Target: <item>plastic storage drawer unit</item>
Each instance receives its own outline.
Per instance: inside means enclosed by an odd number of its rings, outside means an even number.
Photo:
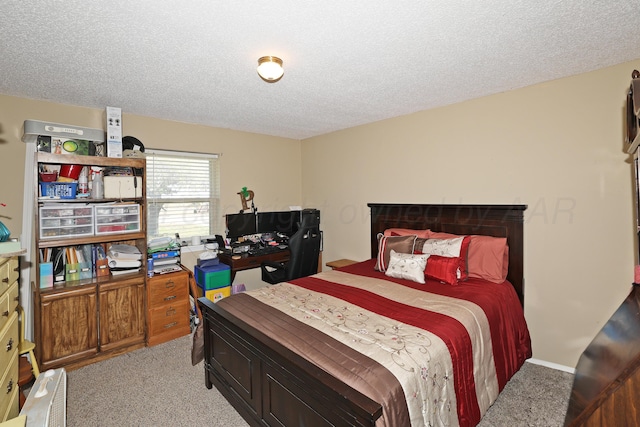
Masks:
[[[140,210],[139,204],[110,204],[106,205],[95,206],[95,231],[96,235],[101,235],[119,233],[131,233],[141,231]]]
[[[72,206],[68,204],[49,204],[39,208],[40,239],[68,237],[71,238],[82,236],[90,236],[94,234],[94,229],[93,206],[89,205],[82,205]]]

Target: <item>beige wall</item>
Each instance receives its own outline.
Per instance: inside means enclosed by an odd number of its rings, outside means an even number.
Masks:
[[[574,367],[580,354],[629,291],[635,260],[633,186],[629,157],[622,151],[625,97],[632,69],[640,67],[640,60],[586,74],[328,134],[301,142],[297,141],[123,114],[124,133],[136,136],[148,147],[222,153],[222,202],[226,213],[240,208],[236,193],[245,185],[256,192],[256,204],[261,211],[282,208],[293,204],[321,208],[325,261],[341,258],[364,259],[369,257],[369,221],[368,202],[427,203],[527,203],[525,226],[525,312],[533,338],[534,357],[544,361]],[[9,205],[0,212],[13,218],[1,218],[15,234],[19,233],[21,222],[24,145],[20,140],[22,123],[26,118],[102,128],[103,110],[85,108],[0,96],[0,154],[5,163],[0,170],[2,182],[0,201]],[[258,271],[240,273],[237,281],[259,286]],[[271,166],[267,173],[262,165]]]
[[[370,256],[368,202],[425,203],[523,203],[528,205],[525,221],[525,312],[532,335],[534,358],[574,368],[581,352],[628,293],[633,279],[634,257],[634,216],[632,172],[628,157],[623,151],[624,103],[633,68],[640,68],[640,60],[590,73],[332,133],[304,141],[302,150],[303,196],[305,204],[321,206],[324,237],[324,260],[343,258],[364,259]]]
[[[138,137],[147,148],[179,150],[221,154],[221,167],[220,172],[222,213],[238,212],[241,208],[241,202],[237,193],[245,186],[255,192],[255,204],[261,210],[288,209],[288,205],[301,205],[300,141],[289,139],[149,118],[125,113],[123,115],[123,134]],[[32,190],[23,188],[26,143],[21,142],[23,121],[30,119],[104,129],[104,110],[71,106],[0,95],[0,156],[2,160],[0,202],[8,205],[0,211],[2,221],[10,230],[13,237],[19,237],[22,227],[23,194],[32,195]],[[245,282],[252,287],[261,285],[260,278],[256,271],[239,273],[236,280]],[[219,234],[225,230],[216,230]]]

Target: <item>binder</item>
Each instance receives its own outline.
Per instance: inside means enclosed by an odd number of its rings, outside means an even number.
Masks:
[[[92,246],[87,244],[79,246],[77,250],[79,263],[79,277],[82,281],[82,279],[89,279],[93,277],[93,273],[92,250]]]
[[[179,257],[180,255],[180,251],[178,250],[168,250],[170,251],[165,251],[157,252],[150,254],[150,258],[151,256],[154,260],[157,259],[168,258],[175,257]]]
[[[77,251],[75,247],[66,247],[64,250],[66,259],[65,270],[65,281],[74,281],[80,279],[80,267],[78,259],[78,255]]]

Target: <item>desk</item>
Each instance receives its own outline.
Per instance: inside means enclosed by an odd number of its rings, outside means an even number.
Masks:
[[[288,249],[277,252],[262,255],[250,256],[247,254],[242,254],[239,259],[233,259],[232,255],[227,253],[217,253],[221,263],[229,265],[231,278],[231,283],[233,283],[236,272],[256,268],[260,268],[261,263],[265,261],[282,262],[288,261],[290,257],[290,252]]]

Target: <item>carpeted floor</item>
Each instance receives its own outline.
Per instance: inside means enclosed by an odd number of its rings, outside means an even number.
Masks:
[[[205,388],[203,362],[193,367],[190,360],[191,338],[187,336],[158,346],[143,349],[73,371],[68,373],[67,422],[68,427],[85,426],[103,427],[110,426],[177,426],[198,425],[236,427],[248,426],[245,422],[215,389],[209,390]],[[507,385],[503,392],[479,424],[483,427],[526,426],[552,427],[562,426],[573,379],[571,374],[530,363],[526,363]]]

